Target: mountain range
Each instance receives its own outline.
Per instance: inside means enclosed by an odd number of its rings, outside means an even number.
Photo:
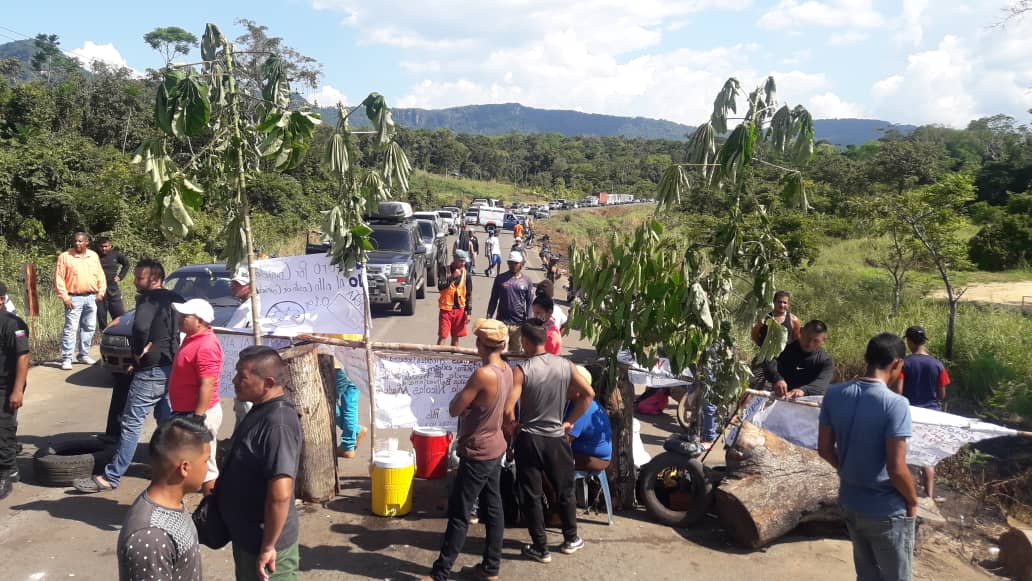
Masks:
[[[682,140],[693,131],[693,127],[668,120],[587,113],[570,110],[554,110],[529,107],[516,103],[471,105],[441,109],[397,108],[392,110],[395,121],[400,126],[413,129],[447,129],[457,133],[485,135],[503,135],[511,133],[556,133],[566,136],[587,136]],[[815,123],[815,138],[841,147],[860,144],[881,138],[888,130],[908,134],[916,128],[911,125],[898,125],[887,121],[870,119],[817,119]],[[29,68],[28,63],[36,49],[31,39],[0,44],[0,59],[11,58],[22,61],[21,72],[15,77],[20,81],[31,79],[33,74]],[[334,108],[319,108],[324,120],[331,124],[336,122],[337,114]],[[357,127],[368,122],[360,111],[349,117]]]

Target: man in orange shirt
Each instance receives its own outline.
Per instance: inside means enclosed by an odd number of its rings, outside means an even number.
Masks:
[[[472,282],[471,271],[465,266],[469,256],[465,250],[456,250],[453,263],[449,267],[449,277],[439,282],[439,320],[438,345],[444,345],[446,340],[451,336],[451,345],[456,346],[460,338],[467,335],[466,325],[468,321],[472,306]]]
[[[90,241],[89,236],[83,232],[76,232],[72,247],[57,258],[54,281],[56,293],[65,305],[65,319],[62,337],[61,353],[62,357],[61,370],[71,370],[77,331],[79,336],[78,362],[88,365],[94,364],[95,360],[90,357],[89,352],[96,327],[97,309],[97,302],[104,298],[106,291],[106,279],[98,255],[88,248]]]
[[[524,234],[524,226],[518,221],[514,226],[514,231],[513,229],[515,239],[522,239]]]

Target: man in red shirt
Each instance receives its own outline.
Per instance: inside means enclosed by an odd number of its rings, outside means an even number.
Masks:
[[[218,394],[218,383],[223,361],[223,352],[211,326],[214,315],[213,307],[203,299],[192,299],[184,303],[176,303],[172,306],[180,315],[180,330],[186,335],[174,359],[168,384],[168,393],[173,415],[181,415],[208,428],[216,442],[222,419],[222,411]],[[205,495],[210,494],[219,475],[214,453],[208,458],[208,470],[202,489]]]

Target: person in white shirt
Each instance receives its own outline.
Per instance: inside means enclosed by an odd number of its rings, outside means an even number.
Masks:
[[[485,271],[485,276],[490,276],[493,269],[497,275],[500,271],[501,257],[501,248],[499,239],[494,231],[490,231],[489,236],[485,243],[485,255],[488,259],[488,267]]]

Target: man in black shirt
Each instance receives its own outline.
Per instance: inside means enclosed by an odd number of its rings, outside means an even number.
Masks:
[[[16,459],[17,455],[17,410],[22,407],[25,387],[29,364],[29,343],[27,326],[21,319],[6,310],[7,287],[0,281],[0,500],[6,498],[12,490],[14,481],[18,479]]]
[[[159,422],[169,417],[171,412],[167,397],[167,382],[179,341],[179,331],[172,304],[186,302],[180,295],[163,288],[164,270],[161,264],[154,260],[144,259],[136,265],[134,283],[139,292],[130,341],[134,364],[130,369],[132,376],[122,421],[122,427],[115,456],[105,468],[102,475],[74,480],[73,486],[82,493],[96,493],[117,488],[121,478],[127,470],[135,453],[146,417],[152,412]]]
[[[275,572],[274,579],[295,579],[299,568],[299,530],[294,498],[294,484],[297,473],[301,448],[301,430],[297,411],[285,393],[286,366],[275,349],[264,346],[251,346],[240,352],[233,381],[236,399],[253,403],[252,409],[236,427],[229,454],[215,483],[215,497],[231,538],[237,580],[269,579],[268,571]]]
[[[107,326],[109,313],[112,319],[122,316],[125,312],[124,304],[118,282],[124,279],[129,270],[129,262],[122,252],[114,249],[109,237],[98,237],[96,240],[99,259],[106,278],[106,293],[102,300],[98,301],[97,320],[98,328],[102,330]]]
[[[827,337],[827,326],[820,320],[811,320],[802,327],[799,339],[788,344],[780,355],[766,364],[764,374],[768,382],[772,384],[774,394],[780,397],[794,398],[806,395],[822,395],[827,391],[834,373],[834,363],[829,354],[821,348]]]

